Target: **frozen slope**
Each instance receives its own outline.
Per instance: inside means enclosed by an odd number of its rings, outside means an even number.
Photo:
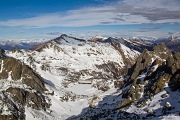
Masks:
[[[38,47],[34,50],[22,50],[14,49],[11,51],[6,51],[7,55],[18,59],[28,65],[44,78],[45,83],[48,90],[53,92],[53,94],[48,96],[51,102],[50,110],[48,115],[45,115],[47,119],[64,119],[74,115],[77,115],[81,113],[82,109],[87,107],[91,105],[95,106],[97,101],[100,101],[104,97],[115,92],[118,89],[113,85],[117,81],[123,81],[121,73],[128,69],[126,65],[128,63],[124,61],[134,63],[136,58],[139,54],[139,52],[129,48],[119,42],[120,43],[115,43],[118,45],[118,49],[113,46],[111,42],[99,42],[87,41],[80,39],[75,38],[65,35],[63,35],[58,38],[52,40]],[[43,119],[42,115],[36,115],[36,111],[26,107],[27,119],[33,116],[37,119]],[[78,84],[84,81],[90,81],[91,84]],[[95,96],[100,96],[94,104],[93,100]],[[45,114],[44,112],[40,114]]]
[[[138,57],[136,62],[132,68],[132,73],[129,73],[124,82],[124,86],[120,89],[113,92],[110,90],[107,91],[112,93],[102,97],[96,95],[92,101],[91,106],[84,109],[79,115],[74,116],[67,118],[70,120],[75,119],[73,120],[86,119],[96,119],[101,120],[108,119],[112,120],[127,119],[156,119],[154,120],[163,119],[171,119],[175,120],[180,118],[180,107],[179,109],[180,101],[179,102],[180,94],[180,83],[179,85],[180,77],[180,52],[172,53],[164,44],[161,44],[154,46],[153,51],[144,50],[140,56]]]

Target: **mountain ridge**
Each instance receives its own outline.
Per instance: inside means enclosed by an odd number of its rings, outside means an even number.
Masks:
[[[178,83],[179,79],[179,71],[180,65],[179,67],[180,56],[179,52],[172,54],[170,50],[163,43],[155,46],[152,51],[144,50],[142,54],[137,58],[133,72],[127,76],[130,76],[124,82],[124,84],[121,88],[122,92],[117,92],[111,95],[106,97],[102,100],[98,102],[97,106],[90,108],[86,108],[82,110],[81,115],[73,116],[68,119],[88,119],[86,118],[95,119],[160,119],[168,117],[168,116],[173,119],[179,119],[179,109],[176,104],[179,104],[178,98],[180,97],[180,92],[179,94],[180,87]]]
[[[4,55],[4,52],[1,48],[0,50],[3,51],[0,56],[1,63],[0,64],[1,69],[0,74],[0,80],[1,84],[0,95],[1,96],[0,103],[1,110],[0,113],[1,119],[25,119],[25,106],[27,106],[35,110],[40,110],[44,109],[44,110],[48,109],[50,105],[49,104],[46,100],[45,95],[45,91],[47,91],[46,87],[45,87],[43,79],[34,71],[31,68],[24,64],[20,61],[12,57],[8,57]]]
[[[92,103],[88,103],[87,98],[92,98],[94,93],[90,91],[95,91],[96,94],[100,94],[112,89],[118,88],[121,84],[122,79],[121,76],[125,74],[128,68],[131,67],[131,63],[135,62],[136,57],[140,54],[138,51],[131,49],[122,44],[118,42],[107,42],[95,41],[97,42],[83,40],[65,35],[59,37],[51,40],[47,42],[33,50],[21,50],[15,49],[10,51],[6,51],[6,54],[19,60],[27,65],[42,76],[45,80],[45,84],[49,91],[54,91],[54,95],[47,95],[52,99],[50,109],[52,109],[52,116],[57,114],[59,116],[63,116],[57,112],[56,108],[53,103],[60,104],[67,107],[66,112],[71,112],[68,114],[72,114],[71,111],[67,111],[69,107],[68,106],[71,101],[75,101],[79,102],[83,99],[83,103],[89,106]],[[76,90],[76,86],[80,86],[83,88],[88,89],[84,86],[88,87],[89,91],[84,90],[83,94]],[[81,84],[82,81],[86,81],[92,84]],[[127,55],[131,52],[131,56]],[[68,102],[65,106],[65,101]],[[60,96],[57,99],[56,96]]]
[[[16,88],[6,86],[6,84],[2,87],[7,89],[2,94],[7,96],[9,93],[16,96],[24,96],[30,103],[25,100],[11,96],[11,98],[19,102],[23,106],[21,111],[22,115],[19,115],[24,119],[45,119],[53,119],[55,118],[62,119],[141,119],[167,118],[166,115],[170,115],[170,118],[178,118],[178,108],[174,104],[179,104],[178,99],[180,95],[179,91],[180,85],[179,86],[180,52],[173,52],[163,43],[156,45],[136,39],[131,40],[122,38],[113,38],[90,40],[86,40],[73,37],[66,35],[61,35],[61,36],[46,42],[31,50],[16,49],[10,50],[1,50],[0,59],[2,59],[1,64],[1,77],[2,82],[7,79],[7,83],[11,86],[16,86]],[[36,92],[31,92],[29,87],[23,87],[12,84],[11,79],[20,84],[25,84],[30,87]],[[37,98],[35,104],[31,104],[33,98]],[[39,101],[40,106],[36,105]],[[7,59],[9,62],[2,60]],[[26,71],[22,69],[27,68]]]

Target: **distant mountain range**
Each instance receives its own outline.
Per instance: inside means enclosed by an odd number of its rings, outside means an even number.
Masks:
[[[128,38],[109,37],[110,38],[99,36],[95,36],[91,38],[86,38],[83,40],[98,41],[106,41],[112,39],[126,42],[127,44],[129,43],[133,42],[137,44],[138,44],[138,41],[142,41],[139,43],[144,44],[146,45],[142,48],[142,45],[140,49],[144,49],[145,48],[149,49],[148,46],[151,46],[150,48],[152,48],[151,44],[152,45],[154,44],[165,43],[167,47],[171,49],[172,51],[176,51],[180,50],[180,37],[178,36],[171,36],[162,38],[146,37],[140,38],[136,37]],[[4,40],[0,41],[0,47],[6,50],[11,50],[13,48],[24,49],[28,50],[29,49],[35,49],[33,48],[44,43],[48,41],[47,39],[36,39],[34,40]],[[134,47],[130,45],[130,43],[129,46],[130,47]]]
[[[39,45],[47,41],[46,39],[37,39],[33,40],[4,40],[0,41],[0,48],[2,48],[6,50],[10,50],[14,48],[23,49],[27,49],[25,50],[32,49],[34,47]]]

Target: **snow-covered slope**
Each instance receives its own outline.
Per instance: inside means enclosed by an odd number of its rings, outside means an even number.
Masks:
[[[20,115],[24,115],[27,120],[32,119],[46,119],[50,120],[55,119],[67,119],[71,120],[90,119],[110,119],[114,120],[121,119],[179,119],[179,101],[180,95],[179,91],[180,87],[179,81],[180,75],[180,52],[173,53],[163,44],[154,46],[153,50],[149,51],[145,49],[141,54],[135,50],[141,51],[144,48],[151,48],[153,44],[136,39],[112,38],[102,39],[98,37],[94,40],[84,40],[65,35],[61,35],[61,36],[34,48],[34,50],[24,50],[14,49],[10,51],[6,51],[6,57],[3,50],[0,51],[0,76],[3,85],[1,85],[0,94],[3,99],[0,99],[3,116],[4,117],[11,114],[9,108],[13,109],[12,105],[15,105],[19,108],[14,110],[20,110]],[[27,99],[23,104],[19,103],[18,104],[14,101],[19,94]],[[20,65],[24,63],[29,66],[24,68],[33,69],[33,72],[21,69]],[[8,102],[3,102],[7,95],[9,102],[12,100],[10,108],[8,106]],[[13,68],[10,61],[12,59],[16,63]],[[38,74],[41,76],[39,81],[34,78]],[[36,95],[36,99],[27,96],[31,94],[32,96]],[[37,101],[40,101],[40,109],[38,109]],[[30,93],[25,96],[24,91]],[[39,89],[38,85],[42,86],[43,89]],[[38,94],[36,91],[42,91]],[[37,84],[32,82],[39,82]],[[30,74],[34,77],[29,76]]]
[[[0,119],[5,120],[11,119],[14,120],[21,119],[25,119],[26,117],[26,107],[35,111],[37,111],[38,115],[42,110],[44,114],[48,114],[50,104],[48,99],[47,94],[52,93],[46,89],[45,84],[42,78],[28,66],[16,59],[11,57],[7,57],[4,53],[4,49],[0,49]]]
[[[46,84],[46,88],[50,91],[53,91],[53,95],[48,95],[51,102],[50,111],[49,115],[44,115],[49,119],[63,119],[67,118],[71,116],[80,114],[83,108],[90,106],[94,106],[95,96],[99,98],[95,101],[100,101],[104,97],[110,94],[115,92],[122,85],[119,83],[123,82],[122,75],[126,74],[129,67],[131,67],[140,53],[126,46],[119,41],[109,41],[104,42],[100,41],[88,41],[72,37],[66,35],[62,35],[62,36],[47,42],[35,48],[35,50],[22,50],[14,49],[10,51],[6,51],[6,55],[18,59],[31,67],[35,71],[42,76]],[[27,120],[28,119],[35,117],[34,119],[41,119],[44,117],[40,113],[36,114],[36,111],[30,108],[26,107]],[[81,84],[83,83],[89,83],[87,84]]]
[[[180,95],[180,83],[179,85],[180,77],[180,51],[173,54],[171,52],[163,43],[154,47],[152,51],[144,50],[142,54],[137,58],[136,64],[132,67],[132,71],[124,82],[124,86],[122,89],[115,91],[109,95],[105,97],[100,101],[95,101],[94,103],[96,106],[84,108],[80,115],[69,117],[68,120],[77,119],[110,119],[114,120],[121,119],[172,119],[178,120],[180,117],[180,112],[179,114],[180,108],[179,109],[180,101],[179,102]],[[93,99],[99,99],[98,96]]]

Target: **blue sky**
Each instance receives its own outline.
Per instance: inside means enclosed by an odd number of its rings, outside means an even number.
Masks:
[[[0,0],[0,39],[23,39],[44,38],[51,39],[59,36],[62,34],[66,34],[71,35],[77,37],[91,37],[97,35],[106,37],[110,36],[123,37],[164,37],[172,35],[176,35],[180,33],[180,0]]]

